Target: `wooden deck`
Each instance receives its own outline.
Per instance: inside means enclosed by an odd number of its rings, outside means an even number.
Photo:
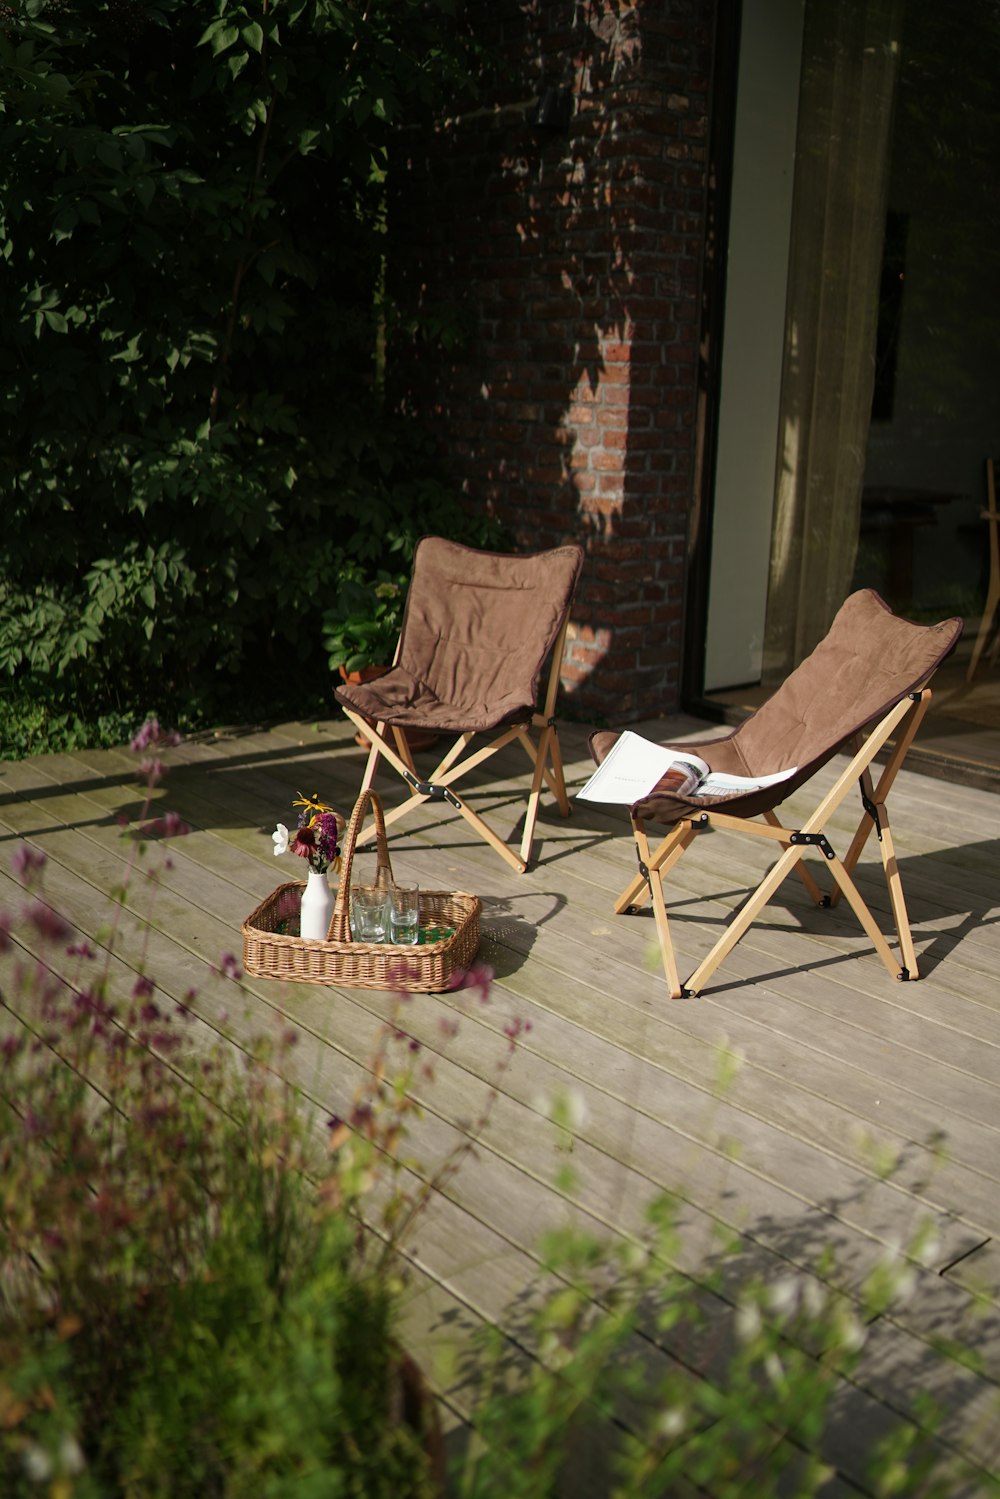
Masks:
[[[405,1332],[459,1432],[473,1398],[467,1351],[477,1326],[496,1321],[522,1350],[523,1306],[539,1275],[538,1233],[573,1215],[612,1234],[633,1234],[657,1189],[684,1193],[682,1269],[696,1275],[714,1256],[720,1221],[741,1236],[728,1283],[753,1269],[779,1278],[793,1267],[812,1274],[822,1245],[833,1246],[840,1283],[855,1288],[876,1261],[929,1223],[934,1230],[911,1297],[872,1327],[856,1379],[839,1393],[826,1453],[838,1472],[824,1493],[857,1493],[859,1439],[910,1417],[923,1390],[944,1404],[941,1440],[992,1471],[1000,1468],[1000,867],[996,797],[990,792],[903,772],[890,803],[923,980],[893,984],[847,910],[817,911],[794,879],[699,998],[671,1002],[651,951],[652,919],[613,916],[610,904],[635,867],[624,811],[578,804],[566,822],[544,804],[536,867],[518,878],[455,817],[425,813],[389,832],[394,871],[430,887],[472,890],[484,899],[482,957],[497,973],[489,1005],[469,991],[410,1000],[405,1025],[438,1056],[413,1151],[432,1165],[458,1141],[493,1086],[511,1020],[529,1021],[475,1154],[432,1204],[412,1244],[413,1279]],[[298,870],[272,857],[270,833],[299,788],[351,809],[364,762],[344,721],[206,735],[167,753],[171,769],[156,798],[191,823],[191,836],[175,841],[155,912],[149,969],[179,1000],[226,951],[240,952],[239,924],[269,889]],[[0,767],[0,910],[19,901],[8,857],[22,838],[47,854],[47,896],[96,942],[123,859],[118,817],[136,818],[143,800],[134,756],[126,750],[49,756]],[[241,1026],[267,1026],[285,1009],[306,1039],[295,1051],[301,1084],[322,1112],[344,1113],[392,1003],[388,994],[247,980],[251,1016],[223,1015],[223,1000],[209,984],[198,1001],[201,1023],[240,1042]],[[690,972],[768,858],[755,841],[711,835],[687,856],[671,915],[685,973]],[[517,820],[524,756],[503,763],[476,797],[505,833]],[[574,1203],[555,1184],[562,1156],[545,1108],[554,1095],[571,1096],[581,1117],[572,1149]],[[579,786],[590,769],[583,729],[562,727],[569,783]],[[983,1360],[978,1373],[930,1354],[937,1336],[962,1338]],[[118,968],[124,986],[141,952],[139,930],[125,927]],[[689,719],[635,726],[657,739],[702,728]],[[721,1051],[743,1059],[728,1089],[718,1092]],[[881,868],[863,861],[858,883],[875,893]],[[714,1306],[721,1337],[732,1306],[725,1294]],[[885,1147],[897,1162],[888,1179],[879,1168]],[[459,1015],[458,1034],[446,1040],[441,1023]],[[382,780],[387,805],[398,798],[397,781]],[[986,1492],[983,1479],[954,1492]]]

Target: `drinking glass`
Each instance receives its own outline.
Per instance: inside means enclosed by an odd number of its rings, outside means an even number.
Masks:
[[[355,941],[370,943],[382,943],[387,940],[390,915],[390,896],[388,888],[370,885],[353,885],[351,891],[352,913],[351,919],[352,935]]]
[[[391,906],[390,910],[392,943],[402,945],[414,945],[418,942],[419,930],[419,886],[413,882],[395,882],[390,890]]]

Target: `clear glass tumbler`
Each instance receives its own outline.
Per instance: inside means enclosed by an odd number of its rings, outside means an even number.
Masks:
[[[384,943],[388,940],[390,916],[390,893],[387,888],[371,885],[353,885],[351,892],[351,925],[353,941],[369,943]]]
[[[418,942],[419,932],[419,886],[412,882],[395,882],[390,890],[391,908],[391,940],[393,944],[406,945],[414,945]]]

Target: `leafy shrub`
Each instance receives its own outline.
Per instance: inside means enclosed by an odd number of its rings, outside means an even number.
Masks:
[[[382,294],[384,182],[389,131],[469,87],[470,55],[449,0],[403,0],[367,7],[330,0],[196,0],[20,0],[0,8],[0,324],[5,332],[0,353],[0,670],[23,683],[58,678],[65,711],[137,710],[154,696],[165,712],[211,699],[219,682],[246,676],[271,685],[326,672],[319,622],[346,580],[387,567],[405,574],[415,540],[425,529],[469,534],[455,498],[437,482],[427,444],[382,402],[381,331],[393,314]]]

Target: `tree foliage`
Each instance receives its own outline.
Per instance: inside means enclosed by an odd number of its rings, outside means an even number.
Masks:
[[[468,86],[470,59],[444,0],[23,0],[0,8],[0,670],[17,678],[60,678],[68,693],[110,706],[140,698],[153,681],[162,693],[210,693],[220,673],[262,678],[321,649],[320,623],[344,576],[406,566],[415,539],[424,529],[462,528],[414,433],[383,405],[378,354],[389,309],[382,298],[383,188],[389,134]]]

